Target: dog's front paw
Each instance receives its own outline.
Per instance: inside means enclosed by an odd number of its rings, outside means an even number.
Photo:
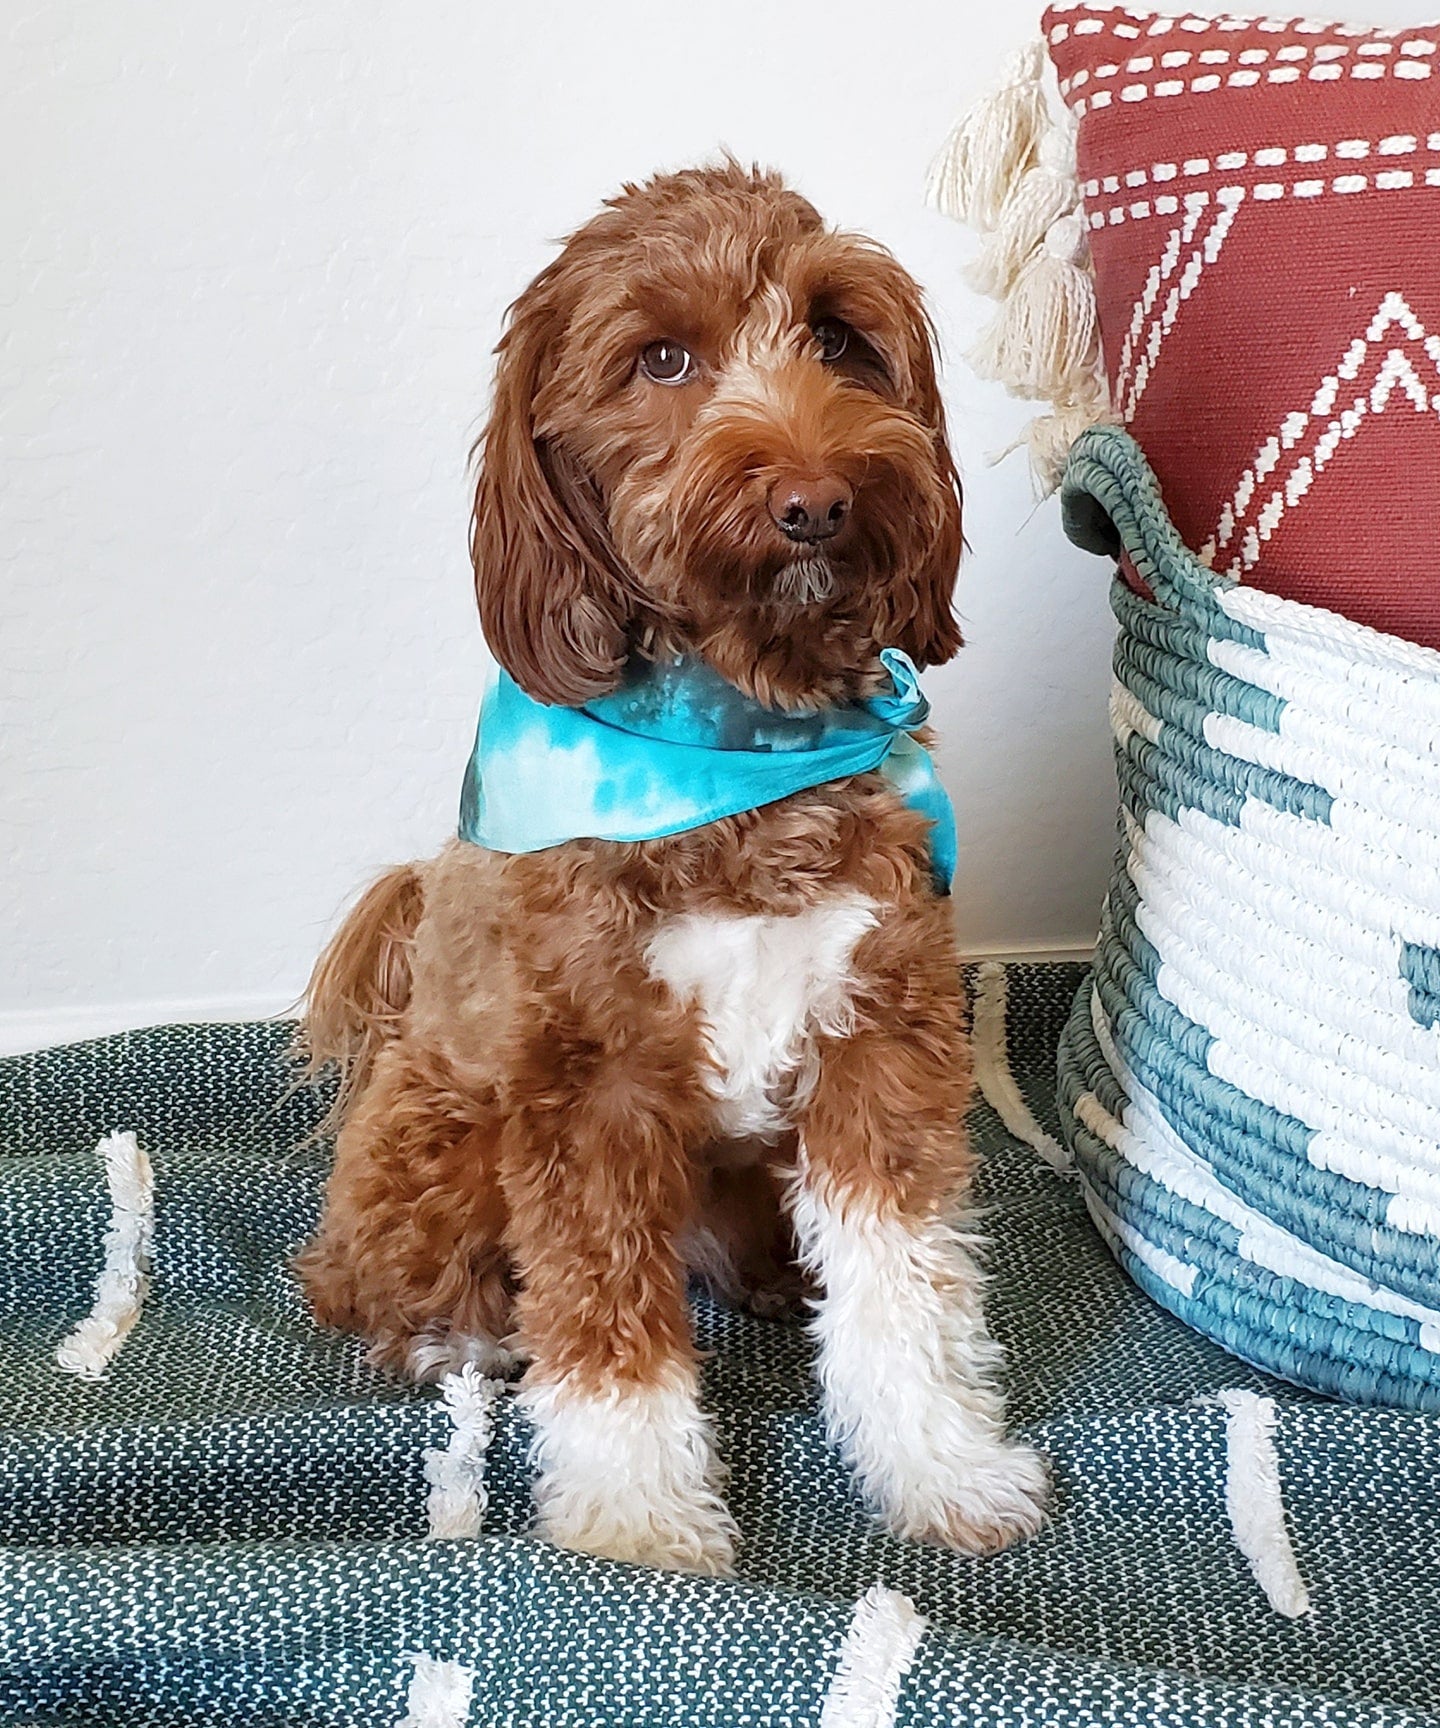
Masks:
[[[720,1576],[731,1574],[738,1531],[720,1498],[709,1494],[694,1504],[647,1505],[644,1495],[620,1492],[614,1500],[585,1507],[565,1503],[552,1494],[541,1522],[541,1533],[556,1545],[606,1558],[668,1569]]]
[[[764,1319],[791,1319],[803,1314],[810,1289],[802,1274],[795,1267],[782,1267],[745,1285],[738,1298],[739,1306],[746,1312]]]
[[[693,1370],[651,1388],[616,1386],[599,1393],[577,1393],[567,1386],[541,1382],[526,1386],[519,1399],[536,1426],[536,1460],[541,1469],[535,1488],[540,1533],[557,1545],[614,1559],[715,1575],[731,1571],[738,1532],[722,1498],[723,1472],[715,1453],[709,1423],[696,1404]]]
[[[976,1556],[990,1556],[1036,1534],[1044,1524],[1050,1483],[1046,1462],[1040,1454],[1022,1444],[999,1442],[938,1473],[929,1488],[917,1483],[917,1492],[886,1508],[887,1520],[899,1535],[948,1546]]]
[[[486,1377],[507,1378],[519,1364],[522,1357],[505,1343],[484,1334],[468,1333],[454,1329],[446,1322],[434,1322],[407,1340],[388,1338],[372,1347],[371,1360],[382,1366],[394,1362],[416,1384],[436,1383],[472,1364]]]

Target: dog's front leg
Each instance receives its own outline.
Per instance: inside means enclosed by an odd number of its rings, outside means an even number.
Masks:
[[[692,1176],[686,1149],[686,1117],[697,1064],[680,1031],[627,1032],[622,1048],[607,1050],[596,1028],[572,1040],[549,1025],[543,1070],[506,1124],[502,1160],[511,1248],[522,1283],[517,1312],[521,1337],[532,1358],[519,1399],[535,1427],[536,1497],[542,1533],[561,1546],[658,1566],[722,1574],[731,1568],[736,1530],[720,1494],[722,1479],[709,1423],[698,1400],[698,1374],[677,1244],[690,1219]]]
[[[954,1220],[964,1201],[972,1162],[962,1127],[969,1089],[969,1060],[962,1022],[959,974],[943,913],[924,904],[892,916],[857,949],[853,1033],[822,1041],[816,1083],[801,1113],[801,1151],[792,1190],[793,1215],[803,1258],[822,1288],[813,1323],[828,1426],[868,1497],[896,1532],[982,1554],[997,1551],[1040,1528],[1047,1486],[1045,1468],[1035,1452],[1005,1440],[999,1351],[986,1330],[975,1247]]]

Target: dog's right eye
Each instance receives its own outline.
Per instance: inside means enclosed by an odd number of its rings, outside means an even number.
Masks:
[[[658,383],[676,384],[687,381],[694,371],[694,361],[690,352],[676,341],[666,339],[649,343],[641,353],[641,367],[647,377]]]

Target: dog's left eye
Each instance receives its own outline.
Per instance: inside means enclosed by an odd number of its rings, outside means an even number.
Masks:
[[[658,383],[675,384],[687,381],[694,372],[694,358],[687,349],[673,340],[665,339],[649,343],[641,353],[641,368],[650,379]]]
[[[826,319],[816,322],[812,328],[812,334],[819,345],[822,361],[833,361],[841,357],[846,351],[849,342],[850,332],[847,325],[836,319]]]

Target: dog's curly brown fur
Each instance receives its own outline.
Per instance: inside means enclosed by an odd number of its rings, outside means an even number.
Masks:
[[[701,1415],[685,1297],[686,1261],[724,1294],[769,1310],[799,1289],[796,1240],[820,1291],[841,1279],[843,1255],[876,1253],[938,1341],[913,1376],[941,1387],[929,1404],[915,1388],[920,1461],[886,1462],[843,1354],[821,1357],[836,1435],[896,1528],[985,1552],[1035,1528],[1044,1481],[1031,1454],[1002,1445],[973,1267],[939,1222],[965,1196],[972,1165],[961,1127],[970,1085],[959,976],[947,912],[931,888],[925,823],[870,773],[666,839],[626,845],[585,840],[514,857],[455,842],[430,863],[393,870],[361,902],[314,972],[305,1030],[312,1062],[336,1062],[346,1076],[335,1170],[320,1234],[298,1263],[318,1318],[366,1335],[378,1359],[424,1378],[471,1360],[495,1367],[515,1345],[530,1359],[524,1391],[540,1429],[541,1511],[555,1539],[621,1556],[723,1570],[733,1541]],[[472,533],[477,595],[489,645],[520,686],[541,702],[577,704],[613,687],[631,655],[696,654],[767,705],[792,708],[850,700],[877,689],[882,645],[939,664],[960,646],[949,601],[961,544],[960,513],[925,313],[912,279],[875,244],[833,231],[776,177],[726,164],[629,187],[569,241],[511,310],[480,467]],[[685,920],[789,920],[839,905],[874,909],[845,966],[843,1014],[808,1028],[804,1061],[776,1078],[775,1132],[737,1141],[716,1124],[717,1057],[702,998],[677,991],[656,962],[658,934]],[[795,479],[832,481],[853,502],[832,538],[798,546],[781,530],[774,497]],[[651,1473],[602,1504],[570,1429]],[[660,340],[685,346],[692,371],[681,383],[654,382],[640,358]],[[929,1299],[938,1289],[964,1318],[951,1325]],[[975,1445],[973,1492],[956,1457]]]

